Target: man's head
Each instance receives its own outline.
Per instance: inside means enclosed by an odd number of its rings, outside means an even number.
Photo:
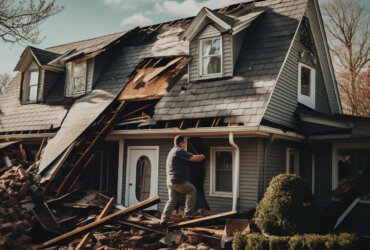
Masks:
[[[183,136],[179,135],[175,137],[174,140],[174,145],[179,147],[181,148],[185,148],[186,146],[186,140]]]

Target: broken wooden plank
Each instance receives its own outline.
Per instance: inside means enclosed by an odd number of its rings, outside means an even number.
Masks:
[[[162,234],[164,235],[168,233],[165,232],[157,230],[147,227],[133,223],[127,221],[119,220],[117,222],[128,226],[133,227],[144,230],[145,231],[153,232],[154,233]]]
[[[80,203],[63,203],[62,205],[63,207],[76,208],[80,208],[85,209],[91,207],[96,207],[97,205],[88,204]]]
[[[116,198],[112,197],[107,204],[98,217],[97,220],[98,221],[107,215],[111,211],[112,207],[115,202],[115,199]],[[85,246],[89,241],[95,230],[92,231],[86,234],[83,238],[79,243],[76,248],[78,250],[83,249]]]
[[[196,224],[201,223],[209,222],[213,220],[222,219],[226,219],[224,218],[230,217],[237,214],[239,212],[235,211],[232,211],[224,213],[218,214],[217,214],[196,219],[188,220],[190,221],[185,221],[174,223],[168,225],[168,228],[185,227],[189,227]]]
[[[78,228],[43,243],[32,248],[35,249],[33,250],[44,248],[48,246],[52,245],[60,241],[68,238],[75,235],[86,232],[86,231],[90,231],[114,218],[118,216],[126,215],[133,212],[144,209],[151,206],[158,204],[160,202],[160,198],[159,196],[155,196],[153,197],[129,207],[128,208],[107,216],[101,219]]]

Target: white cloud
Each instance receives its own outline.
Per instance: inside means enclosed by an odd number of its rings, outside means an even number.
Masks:
[[[122,20],[120,24],[122,26],[144,26],[153,23],[152,19],[148,18],[150,17],[145,17],[142,13],[138,13],[133,15],[132,15],[129,17]]]
[[[167,0],[160,3],[156,3],[155,6],[156,11],[163,13],[171,14],[180,17],[187,17],[196,15],[201,9],[203,7],[207,7],[211,9],[214,9],[223,7],[232,4],[239,3],[242,1],[240,0],[222,0],[224,1],[216,0],[209,0],[201,2],[197,2],[196,0],[186,0],[182,2],[173,1],[169,0]]]

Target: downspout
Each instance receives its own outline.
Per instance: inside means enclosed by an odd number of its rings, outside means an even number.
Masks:
[[[234,141],[234,139],[233,132],[230,132],[229,135],[229,143],[235,150],[235,166],[234,170],[233,187],[233,199],[232,210],[235,211],[237,210],[237,205],[239,193],[239,184],[240,164],[240,153],[239,148]]]

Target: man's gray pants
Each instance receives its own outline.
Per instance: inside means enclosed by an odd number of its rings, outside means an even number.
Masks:
[[[194,210],[196,201],[196,190],[195,188],[190,182],[186,181],[185,183],[179,184],[167,184],[169,196],[169,199],[166,204],[163,213],[162,212],[161,222],[168,222],[175,206],[179,198],[180,194],[186,194],[185,213],[185,215]]]

